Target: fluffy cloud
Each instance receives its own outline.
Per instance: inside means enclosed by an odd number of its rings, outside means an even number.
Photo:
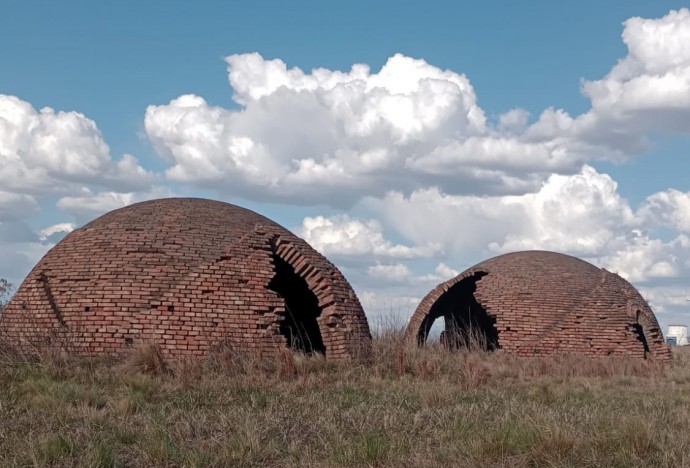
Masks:
[[[686,45],[690,36],[690,10],[680,9],[658,19],[632,18],[625,22],[622,36],[629,53],[600,80],[582,80],[582,92],[591,102],[591,110],[574,118],[560,108],[548,108],[530,125],[528,112],[515,108],[500,116],[495,126],[487,121],[468,78],[457,72],[440,69],[422,60],[396,54],[376,73],[366,65],[356,63],[348,73],[320,68],[308,72],[288,67],[281,59],[267,60],[255,53],[227,57],[229,79],[239,111],[210,106],[201,97],[184,95],[165,105],[148,107],[144,127],[154,146],[172,163],[166,174],[172,180],[215,186],[220,190],[260,200],[270,199],[307,204],[324,203],[342,207],[355,202],[362,195],[383,196],[389,189],[407,194],[433,186],[450,195],[469,194],[482,195],[534,193],[551,174],[576,175],[586,162],[602,159],[625,160],[648,149],[652,133],[660,130],[690,132],[690,60]]]
[[[517,231],[508,234],[504,242],[491,245],[494,250],[503,251],[522,250],[540,248],[550,250],[564,250],[578,255],[591,256],[599,255],[606,249],[611,247],[621,229],[629,229],[637,225],[630,205],[617,194],[617,184],[607,174],[600,174],[590,166],[585,166],[580,173],[572,176],[552,175],[537,193],[506,199],[506,205],[514,207],[519,206],[525,214],[524,221]]]
[[[43,229],[39,231],[39,237],[42,242],[47,242],[53,244],[58,242],[67,234],[73,231],[77,227],[72,223],[60,223],[48,227]]]
[[[61,210],[70,214],[80,221],[87,221],[107,212],[135,203],[148,200],[160,198],[167,198],[175,195],[172,191],[164,187],[154,187],[146,192],[116,192],[106,191],[93,193],[89,188],[84,188],[79,195],[62,197],[58,200],[57,205]]]
[[[390,265],[378,264],[368,267],[368,275],[375,279],[393,282],[401,282],[410,278],[412,274],[411,270],[406,265],[399,263]]]
[[[391,265],[378,263],[367,268],[367,274],[369,277],[384,283],[397,284],[403,284],[413,286],[421,283],[426,287],[430,283],[439,283],[448,280],[457,276],[461,273],[442,262],[437,265],[433,273],[419,276],[415,276],[411,269],[406,265],[402,263],[395,263]]]
[[[139,166],[135,158],[127,154],[118,161],[111,159],[108,149],[95,123],[78,112],[57,112],[47,107],[37,111],[28,103],[14,96],[0,95],[0,180],[3,190],[16,193],[33,194],[65,192],[76,183],[134,189],[146,188],[152,180],[152,175]]]
[[[510,251],[540,249],[560,251],[587,258],[634,281],[645,281],[657,278],[679,277],[690,272],[690,258],[687,254],[689,238],[681,234],[669,241],[663,241],[643,231],[644,227],[652,229],[660,223],[649,223],[652,212],[657,219],[666,220],[675,227],[683,227],[684,217],[690,205],[690,195],[674,192],[653,194],[637,212],[617,193],[617,185],[608,175],[600,173],[586,165],[579,173],[571,176],[552,175],[538,192],[517,196],[472,197],[446,195],[435,189],[416,191],[407,197],[400,193],[391,193],[381,199],[372,199],[367,203],[387,224],[415,244],[438,244],[452,258],[476,261],[491,255]],[[673,201],[662,206],[659,200]],[[397,214],[402,212],[406,214],[403,219]]]
[[[346,215],[339,215],[329,218],[321,216],[305,218],[299,234],[316,249],[325,255],[340,256],[357,256],[406,259],[432,256],[439,253],[438,247],[432,244],[419,247],[410,247],[393,243],[385,239],[380,224],[374,220],[364,221],[353,219]]]
[[[602,157],[625,160],[648,149],[653,142],[650,135],[655,132],[673,132],[690,133],[690,54],[687,45],[690,40],[690,10],[684,8],[657,19],[632,18],[625,21],[622,36],[629,53],[616,64],[606,76],[598,80],[582,80],[581,91],[591,102],[591,110],[574,118],[562,110],[548,109],[525,131],[524,140],[534,143],[545,142],[558,145],[573,156],[597,159]]]
[[[606,77],[601,80],[583,82],[583,92],[591,99],[593,111],[599,114],[615,116],[620,119],[642,117],[651,125],[659,110],[679,110],[686,118],[682,130],[690,131],[687,119],[690,115],[690,51],[687,46],[690,41],[690,10],[685,8],[670,13],[659,19],[630,18],[626,21],[622,37],[628,49],[628,55],[616,65]],[[652,115],[642,116],[641,113],[648,114],[652,110]],[[667,120],[663,125],[671,122]]]
[[[643,218],[647,222],[672,228],[683,233],[690,233],[690,192],[686,193],[673,189],[654,194],[647,198],[640,211]]]
[[[643,296],[652,306],[656,314],[664,313],[674,309],[687,310],[687,307],[690,306],[690,289],[686,286],[660,286],[653,288],[640,288],[640,291]],[[687,321],[687,317],[684,317],[682,321]]]
[[[435,267],[434,273],[421,276],[416,278],[418,281],[436,283],[440,283],[455,277],[461,272],[452,268],[445,264],[446,263],[441,262]]]
[[[526,228],[524,208],[508,201],[506,197],[455,196],[442,193],[437,187],[415,191],[408,196],[398,192],[392,192],[381,199],[369,199],[366,204],[382,219],[385,224],[417,245],[438,245],[446,254],[454,255],[479,249],[485,249],[490,242],[499,242],[516,229]]]
[[[254,53],[227,57],[229,78],[240,111],[211,106],[202,98],[194,95],[182,96],[165,105],[148,107],[145,119],[146,132],[153,145],[172,165],[166,172],[168,179],[212,186],[224,191],[256,199],[277,199],[305,204],[324,203],[340,206],[351,204],[364,194],[382,195],[389,189],[407,191],[435,184],[452,193],[522,193],[533,190],[552,172],[576,173],[585,159],[580,155],[573,155],[558,141],[526,141],[521,134],[528,120],[525,111],[515,109],[501,116],[497,129],[488,125],[469,81],[464,75],[435,67],[425,62],[398,54],[390,58],[378,73],[372,73],[367,65],[354,65],[348,73],[317,68],[308,74],[297,68],[288,69],[282,60],[266,60]]]
[[[620,274],[630,281],[643,281],[661,278],[672,278],[687,275],[690,271],[690,261],[686,253],[690,247],[690,239],[683,234],[668,242],[664,242],[659,239],[653,239],[643,235],[637,235],[630,243],[612,251],[602,259],[605,266],[609,269]]]

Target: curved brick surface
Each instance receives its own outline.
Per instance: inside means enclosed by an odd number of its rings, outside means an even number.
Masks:
[[[667,361],[670,357],[670,347],[664,343],[659,325],[650,307],[632,285],[619,276],[574,257],[551,252],[529,251],[502,255],[478,264],[432,290],[421,302],[410,321],[407,330],[407,340],[416,344],[422,323],[434,305],[452,286],[479,273],[486,273],[477,280],[474,296],[477,301],[496,322],[495,326],[498,333],[498,344],[501,349],[520,355],[544,355],[567,352],[599,356],[607,355],[649,357]],[[638,339],[637,324],[641,326],[650,350],[645,354],[644,344]]]
[[[251,211],[226,203],[200,199],[164,199],[140,203],[110,212],[69,234],[38,263],[22,284],[0,319],[0,330],[9,340],[26,347],[58,344],[78,353],[108,353],[143,342],[159,342],[165,354],[204,354],[213,346],[222,342],[235,346],[275,353],[286,346],[286,338],[278,331],[285,314],[285,302],[268,286],[275,274],[274,254],[285,260],[306,283],[317,298],[321,313],[317,320],[328,358],[347,358],[370,347],[370,335],[367,321],[356,295],[338,269],[304,241],[270,220]]]

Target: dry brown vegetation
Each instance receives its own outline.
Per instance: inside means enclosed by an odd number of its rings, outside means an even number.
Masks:
[[[450,352],[435,344],[422,349],[404,349],[400,330],[389,329],[375,336],[373,356],[367,363],[336,364],[322,358],[285,353],[276,358],[264,358],[228,348],[219,349],[204,360],[166,360],[152,344],[117,358],[78,358],[54,352],[27,357],[6,346],[0,349],[0,466],[417,466],[689,466],[690,462],[690,355],[678,348],[672,363],[664,368],[649,361],[574,357],[520,359],[497,352]]]

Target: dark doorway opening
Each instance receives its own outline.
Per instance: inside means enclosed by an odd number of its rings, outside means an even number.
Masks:
[[[442,316],[446,324],[440,336],[440,340],[443,345],[450,349],[486,350],[491,351],[499,348],[499,339],[495,324],[495,319],[488,314],[482,305],[478,303],[474,296],[477,281],[488,273],[478,272],[473,275],[463,279],[447,290],[433,305],[423,321],[418,334],[418,343],[421,345],[427,342],[433,323]]]
[[[320,331],[317,319],[321,312],[316,295],[311,291],[306,281],[296,273],[294,268],[287,262],[274,253],[273,258],[275,274],[268,287],[284,299],[285,307],[284,317],[280,325],[280,332],[286,339],[288,348],[309,354],[320,353],[325,355],[326,351]]]
[[[636,334],[636,338],[640,341],[643,347],[646,359],[648,353],[650,352],[649,345],[644,331],[644,327],[640,320],[641,318],[641,312],[637,310],[636,319],[636,323],[632,324],[632,328],[634,333]]]

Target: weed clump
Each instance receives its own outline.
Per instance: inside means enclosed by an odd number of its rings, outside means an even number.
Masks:
[[[160,346],[154,343],[150,343],[133,349],[129,354],[122,366],[123,372],[129,374],[138,373],[162,376],[165,375],[172,375],[172,369],[167,361],[164,357]]]

